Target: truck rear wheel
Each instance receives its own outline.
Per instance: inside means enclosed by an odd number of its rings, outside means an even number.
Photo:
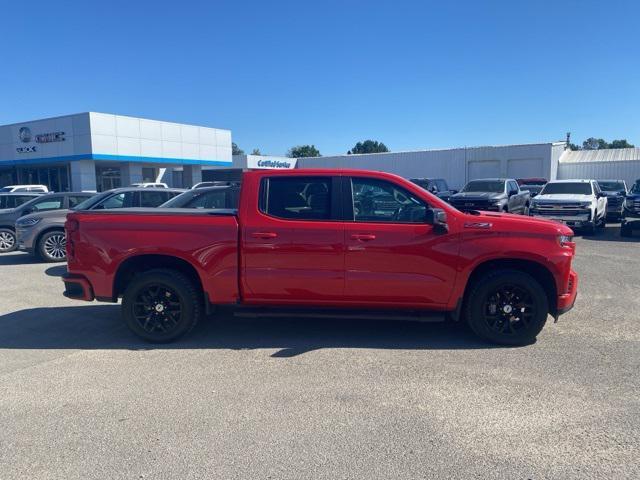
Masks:
[[[147,341],[154,343],[165,343],[170,342],[188,333],[197,323],[201,315],[202,309],[200,292],[189,278],[177,271],[168,269],[154,269],[136,276],[125,290],[122,303],[122,315],[129,328],[137,335]]]
[[[471,329],[480,337],[491,342],[504,345],[527,345],[533,343],[545,324],[549,312],[547,296],[537,280],[525,273],[517,270],[504,269],[490,272],[477,279],[472,286],[465,303],[465,318]]]

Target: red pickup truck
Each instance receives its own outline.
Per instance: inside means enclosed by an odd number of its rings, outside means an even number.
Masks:
[[[243,176],[238,210],[128,209],[71,212],[66,222],[68,271],[63,278],[67,298],[116,302],[122,296],[122,314],[129,327],[139,336],[151,342],[169,342],[191,330],[201,316],[223,306],[232,306],[236,315],[267,316],[347,316],[464,321],[481,337],[495,343],[517,345],[531,343],[543,327],[549,314],[556,318],[574,306],[577,290],[577,274],[570,268],[575,252],[571,229],[559,223],[496,212],[460,212],[442,200],[401,177],[379,172],[348,170],[251,171]]]

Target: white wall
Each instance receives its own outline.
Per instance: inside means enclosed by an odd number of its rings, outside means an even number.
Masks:
[[[425,177],[446,179],[450,187],[459,189],[470,179],[485,177],[506,177],[510,175],[514,177],[529,176],[532,171],[540,172],[537,176],[550,177],[552,165],[552,143],[540,144],[462,148],[443,150],[434,150],[407,152],[319,157],[298,159],[298,168],[351,168],[384,171],[394,173],[407,178]]]
[[[167,122],[94,112],[90,112],[91,149],[94,154],[114,155],[131,157],[193,160],[232,163],[231,131],[225,130]]]
[[[579,163],[560,163],[558,170],[558,179],[594,179],[598,180],[613,179],[625,180],[630,187],[637,179],[640,179],[640,160],[628,160],[626,161],[583,162]]]

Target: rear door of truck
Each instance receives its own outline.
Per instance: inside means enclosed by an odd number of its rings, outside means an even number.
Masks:
[[[303,171],[299,174],[289,172],[285,175],[246,175],[242,186],[241,227],[241,283],[244,303],[304,305],[302,304],[331,304],[343,301],[344,287],[344,224],[341,220],[339,200],[340,176],[310,174]]]

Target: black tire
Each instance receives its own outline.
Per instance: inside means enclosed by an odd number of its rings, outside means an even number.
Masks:
[[[52,263],[55,262],[62,262],[66,261],[66,239],[64,231],[58,230],[47,232],[38,240],[37,249],[37,254],[43,261]]]
[[[500,269],[488,273],[477,279],[471,286],[465,301],[465,309],[463,315],[472,331],[481,338],[490,342],[502,345],[521,346],[533,343],[545,324],[549,311],[547,296],[541,285],[531,276],[521,271],[508,269]]]
[[[584,227],[584,234],[587,235],[594,235],[596,232],[597,223],[595,219],[586,227]]]
[[[17,240],[16,235],[14,231],[8,228],[0,228],[0,253],[6,253],[11,252],[17,249]]]
[[[529,216],[530,206],[528,203],[525,206],[522,214],[526,216]]]
[[[127,287],[124,293],[122,303],[122,315],[128,327],[139,337],[149,342],[156,343],[168,343],[190,332],[198,322],[202,314],[202,296],[199,289],[190,279],[178,271],[169,269],[155,269],[143,273],[135,277]]]

